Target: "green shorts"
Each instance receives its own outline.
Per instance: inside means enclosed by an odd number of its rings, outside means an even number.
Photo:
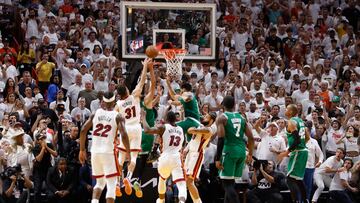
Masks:
[[[287,176],[299,180],[303,180],[305,172],[306,165],[308,156],[308,152],[307,149],[302,149],[304,150],[296,150],[292,151],[289,158],[288,167],[288,171]]]
[[[176,124],[182,128],[185,135],[186,134],[187,136],[187,140],[189,143],[190,139],[191,141],[192,135],[187,133],[188,129],[192,127],[196,127],[196,128],[200,126],[201,125],[200,121],[197,120],[193,118],[189,117],[186,118],[182,121],[177,122]]]
[[[153,144],[155,137],[154,135],[145,134],[143,131],[142,134],[141,147],[142,151],[141,154],[149,153],[152,150]]]
[[[231,156],[231,154],[229,153],[223,153],[222,155],[222,159],[221,161],[224,169],[220,171],[219,175],[221,179],[237,179],[242,177],[242,174],[245,163],[245,156]]]

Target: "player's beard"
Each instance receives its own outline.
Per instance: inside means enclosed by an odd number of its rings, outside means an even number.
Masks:
[[[202,121],[201,124],[205,125],[203,126],[208,126],[209,122],[210,121]]]

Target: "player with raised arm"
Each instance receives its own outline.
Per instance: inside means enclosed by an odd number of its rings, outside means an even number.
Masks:
[[[179,203],[185,203],[187,197],[187,193],[185,179],[183,170],[182,166],[182,162],[181,155],[185,138],[183,131],[181,127],[176,125],[176,114],[170,110],[166,115],[166,125],[159,127],[154,127],[150,128],[147,123],[145,118],[143,122],[145,133],[150,134],[155,134],[160,136],[162,145],[161,148],[161,154],[159,158],[158,167],[159,178],[158,189],[159,197],[155,203],[165,203],[166,181],[171,174],[174,184],[175,182],[179,191]]]
[[[291,197],[293,202],[298,202],[297,197],[298,191],[300,191],[301,197],[305,203],[310,201],[306,197],[306,192],[305,185],[303,180],[305,173],[306,166],[308,155],[306,144],[307,140],[310,139],[309,133],[306,129],[304,121],[301,118],[297,117],[298,113],[297,106],[293,104],[289,104],[286,109],[285,115],[289,120],[287,126],[286,132],[288,141],[289,148],[284,152],[280,153],[278,157],[280,160],[285,157],[290,155],[288,164],[287,183],[291,193]]]
[[[204,159],[204,153],[207,146],[212,137],[216,132],[216,127],[217,126],[213,125],[216,119],[216,112],[211,112],[208,114],[206,114],[202,121],[202,125],[197,128],[192,127],[188,129],[188,133],[193,135],[192,139],[188,144],[183,153],[187,153],[185,161],[186,177],[186,182],[192,199],[194,203],[200,203],[202,202],[199,195],[198,191],[194,183],[195,179],[199,178],[200,173],[202,164]]]
[[[81,164],[85,164],[86,156],[85,144],[88,131],[93,127],[92,136],[91,156],[92,170],[92,174],[95,179],[96,177],[96,184],[93,191],[93,195],[91,203],[99,203],[99,199],[106,184],[107,189],[106,198],[107,203],[115,203],[115,194],[117,179],[121,172],[118,168],[116,143],[118,138],[117,133],[117,128],[120,131],[123,145],[124,145],[128,154],[130,153],[129,142],[128,136],[125,127],[125,120],[119,113],[114,110],[115,102],[115,95],[111,92],[106,92],[103,97],[106,107],[106,109],[97,109],[94,115],[93,113],[83,126],[80,135],[80,146],[79,159]]]
[[[130,181],[134,171],[138,154],[141,150],[141,146],[142,130],[140,122],[140,116],[141,112],[140,101],[141,94],[146,78],[147,70],[149,66],[153,67],[153,63],[151,58],[146,58],[143,63],[143,69],[141,74],[140,81],[131,94],[129,94],[128,88],[124,85],[118,86],[117,91],[120,96],[120,100],[118,100],[116,105],[116,109],[125,119],[125,126],[129,137],[130,147],[130,162],[128,166],[128,174],[123,180],[125,188],[125,193],[129,196],[132,192],[132,187]],[[120,163],[120,168],[122,169],[126,158],[125,153],[125,149],[123,143],[120,143],[119,147],[120,151],[119,161]]]
[[[235,102],[234,98],[231,96],[225,96],[222,103],[226,111],[218,117],[216,122],[217,128],[218,142],[216,158],[216,166],[220,171],[220,178],[222,181],[225,192],[224,202],[239,203],[238,195],[235,189],[235,179],[241,178],[243,169],[245,165],[245,160],[248,164],[252,161],[252,157],[254,145],[254,139],[250,128],[245,119],[238,112],[234,112]],[[244,134],[247,136],[248,153],[246,156],[246,147],[244,138]]]
[[[133,185],[135,191],[135,195],[140,199],[143,195],[141,188],[141,182],[140,182],[142,178],[149,154],[151,152],[153,145],[154,140],[154,136],[150,136],[146,134],[142,131],[141,147],[142,151],[139,153],[138,160],[139,161],[135,167],[134,176],[138,178],[138,179]],[[150,78],[149,92],[141,103],[141,106],[145,112],[145,118],[150,127],[153,127],[155,124],[156,115],[156,111],[153,107],[154,98],[155,92],[155,88],[156,84],[154,70],[152,66],[149,66]]]
[[[168,89],[169,95],[173,101],[172,104],[177,105],[182,105],[184,110],[185,118],[184,120],[177,123],[177,125],[181,127],[186,134],[187,136],[187,141],[190,141],[192,137],[191,136],[188,132],[189,127],[199,127],[201,123],[200,124],[200,119],[201,115],[199,110],[199,106],[195,96],[192,92],[192,87],[190,83],[186,83],[182,84],[181,89],[181,95],[176,95],[174,91],[171,86],[170,81],[168,78],[166,81]]]

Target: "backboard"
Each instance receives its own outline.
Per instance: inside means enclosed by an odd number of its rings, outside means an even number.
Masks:
[[[153,45],[164,48],[184,48],[189,50],[184,59],[186,61],[211,61],[216,60],[216,19],[215,15],[216,11],[216,4],[188,3],[152,2],[135,2],[123,1],[121,4],[121,50],[120,57],[122,60],[141,59],[146,57],[145,53],[146,47]],[[160,54],[157,58],[164,58]]]

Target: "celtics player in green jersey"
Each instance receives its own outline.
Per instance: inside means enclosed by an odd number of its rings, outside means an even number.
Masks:
[[[220,171],[220,176],[225,192],[224,203],[239,203],[238,195],[235,189],[235,179],[241,178],[243,169],[245,165],[245,161],[249,164],[252,160],[254,144],[254,139],[251,131],[244,117],[241,116],[239,112],[234,112],[235,102],[234,98],[231,96],[225,96],[222,103],[226,111],[218,117],[216,122],[217,128],[218,142],[216,158],[216,166]],[[246,156],[246,146],[244,137],[244,133],[247,137],[248,153]]]
[[[296,105],[292,104],[289,104],[286,109],[285,115],[288,119],[287,130],[286,134],[287,134],[288,143],[289,147],[287,151],[280,153],[278,158],[281,159],[289,155],[288,169],[287,178],[287,183],[291,193],[291,197],[293,202],[310,202],[306,198],[306,191],[305,186],[303,180],[308,156],[308,152],[306,146],[307,139],[309,139],[309,134],[302,119],[298,117],[298,110]],[[300,191],[302,200],[298,200],[297,197],[298,191]]]
[[[172,104],[175,105],[182,105],[184,110],[184,115],[185,119],[184,120],[177,123],[177,125],[181,127],[182,128],[184,133],[186,133],[187,137],[187,141],[190,141],[192,137],[188,132],[189,128],[193,127],[197,128],[201,125],[200,120],[201,115],[199,109],[198,103],[196,99],[194,94],[192,92],[192,87],[190,83],[186,83],[182,84],[181,89],[181,95],[176,95],[174,91],[171,86],[170,79],[171,78],[167,78],[166,82],[167,84],[169,95],[173,101]]]
[[[154,140],[154,136],[150,136],[146,134],[142,131],[141,147],[142,151],[139,154],[137,158],[137,162],[136,167],[134,171],[134,176],[138,179],[134,182],[133,186],[135,191],[135,195],[139,198],[142,198],[143,194],[141,187],[141,180],[146,164],[149,153],[151,151],[153,144]],[[140,105],[145,112],[145,118],[147,122],[150,127],[155,127],[156,111],[153,107],[154,107],[154,101],[156,81],[155,80],[155,75],[154,70],[152,66],[149,66],[150,78],[150,84],[148,88],[148,92],[144,98],[143,101],[141,101]]]

